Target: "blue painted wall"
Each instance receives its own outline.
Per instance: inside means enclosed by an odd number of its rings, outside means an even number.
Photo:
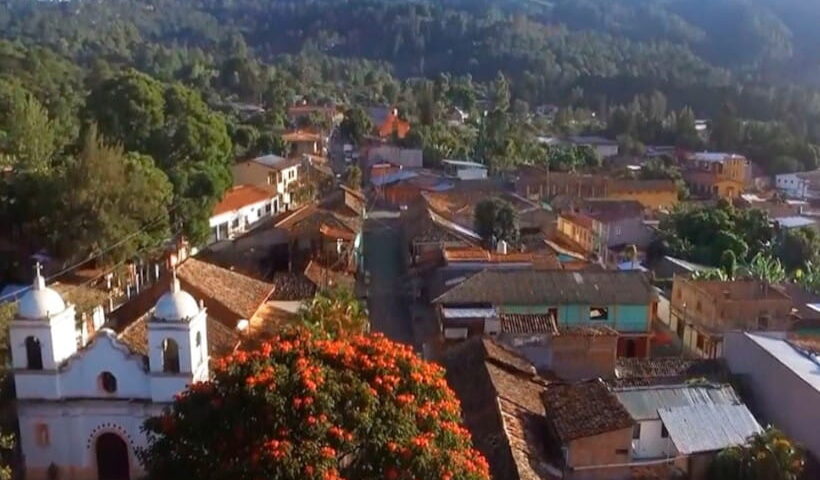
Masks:
[[[592,321],[589,316],[591,305],[504,305],[498,307],[499,313],[518,314],[546,314],[551,307],[558,309],[558,324],[571,326],[590,325],[606,325],[620,332],[646,332],[650,330],[650,305],[595,305],[595,307],[608,307],[608,321]]]

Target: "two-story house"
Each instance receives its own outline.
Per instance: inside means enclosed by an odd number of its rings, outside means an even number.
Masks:
[[[698,280],[683,276],[675,276],[673,285],[670,314],[670,328],[677,332],[686,351],[707,358],[722,358],[724,333],[733,330],[787,330],[791,324],[792,300],[788,295],[764,282],[757,280],[738,280],[730,281],[708,280]]]
[[[820,169],[808,172],[787,173],[776,175],[775,180],[775,186],[778,191],[793,199],[807,200],[820,198]]]
[[[690,156],[688,167],[683,176],[692,193],[699,196],[711,198],[736,198],[740,196],[751,181],[751,164],[744,156],[730,153],[701,152]]]
[[[590,258],[597,260],[604,260],[606,248],[605,242],[606,234],[606,225],[587,215],[580,213],[567,212],[558,216],[556,234],[559,240],[568,241],[570,246],[574,247],[581,253]]]
[[[291,190],[299,179],[299,173],[302,162],[301,157],[288,159],[271,154],[234,164],[231,168],[233,177],[234,186],[245,185],[265,185],[274,187],[277,195],[273,207],[274,213],[290,209],[293,205]]]
[[[212,243],[232,238],[255,227],[264,219],[276,214],[279,208],[278,195],[275,189],[266,185],[257,186],[253,185],[239,185],[229,189],[213,209],[209,222],[211,233],[208,243]]]
[[[618,355],[627,357],[646,356],[649,350],[652,320],[656,312],[656,295],[647,278],[639,272],[591,271],[485,270],[466,279],[434,300],[444,340],[460,340],[472,335],[495,334],[507,331],[514,326],[505,324],[509,321],[520,321],[527,316],[546,317],[561,327],[601,326],[611,328],[618,333]]]

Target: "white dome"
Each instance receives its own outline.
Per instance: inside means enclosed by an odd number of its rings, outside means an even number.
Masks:
[[[32,287],[20,298],[18,306],[18,316],[22,318],[34,320],[38,319],[42,319],[59,314],[66,310],[66,305],[59,293],[52,289],[45,286],[45,281],[41,275],[38,268]]]
[[[154,313],[154,317],[158,320],[169,321],[179,321],[189,319],[197,315],[201,311],[195,299],[188,293],[181,290],[177,279],[173,278],[170,291],[162,295],[156,304]]]

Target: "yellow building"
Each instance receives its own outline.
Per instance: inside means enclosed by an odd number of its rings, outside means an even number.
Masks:
[[[691,191],[694,195],[706,197],[732,199],[740,196],[751,181],[751,165],[745,157],[735,154],[702,152],[694,154],[690,159],[690,170],[684,173],[684,178]]]
[[[674,181],[668,180],[618,180],[613,183],[606,198],[616,200],[633,200],[641,203],[644,208],[652,210],[670,210],[677,205],[679,200],[677,187]]]
[[[592,218],[585,215],[572,213],[567,213],[559,216],[557,224],[557,232],[565,239],[570,241],[580,248],[582,252],[587,255],[598,254],[601,243],[600,236],[600,224]]]

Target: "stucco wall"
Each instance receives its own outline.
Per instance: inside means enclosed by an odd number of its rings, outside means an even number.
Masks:
[[[121,402],[80,400],[60,403],[37,403],[19,402],[20,446],[24,455],[27,480],[47,480],[49,466],[53,463],[58,467],[60,480],[97,480],[96,441],[100,435],[110,432],[116,434],[125,441],[129,451],[129,462],[132,478],[139,478],[143,470],[135,455],[135,449],[146,446],[146,438],[140,429],[146,418],[160,414],[164,405]],[[48,441],[45,445],[38,435],[44,428],[47,432]]]
[[[558,324],[570,326],[591,325],[609,326],[619,331],[636,333],[649,331],[651,325],[650,318],[650,305],[594,305],[596,307],[608,307],[608,321],[590,321],[590,309],[593,305],[504,305],[497,308],[501,313],[522,314],[548,313],[550,308],[558,308]]]
[[[759,418],[761,424],[772,423],[810,451],[815,457],[820,460],[820,392],[741,332],[732,332],[725,335],[724,356],[732,373],[741,376],[742,391],[750,394],[746,401],[750,408]]]
[[[574,440],[569,443],[569,450],[567,464],[570,468],[585,466],[629,463],[630,459],[632,427],[584,438]]]

